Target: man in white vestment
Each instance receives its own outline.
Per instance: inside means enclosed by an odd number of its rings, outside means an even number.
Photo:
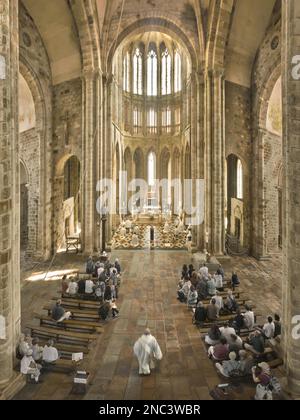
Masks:
[[[153,335],[152,337],[150,330],[146,329],[143,335],[138,339],[134,345],[134,352],[139,362],[139,375],[150,375],[151,369],[155,368],[154,358],[156,360],[161,360],[163,356],[159,345],[157,341]]]

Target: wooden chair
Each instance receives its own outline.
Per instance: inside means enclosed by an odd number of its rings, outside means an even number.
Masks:
[[[73,250],[74,251],[75,249],[77,255],[81,248],[81,240],[80,235],[78,235],[70,236],[65,233],[66,249],[66,253]]]

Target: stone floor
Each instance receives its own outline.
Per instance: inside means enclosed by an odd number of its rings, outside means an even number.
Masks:
[[[125,399],[186,399],[203,400],[210,399],[209,392],[215,385],[223,382],[216,373],[212,363],[207,358],[204,346],[197,329],[191,322],[191,314],[184,305],[179,303],[176,298],[176,288],[181,266],[191,259],[186,251],[123,251],[117,250],[124,271],[122,286],[118,303],[120,310],[120,318],[107,323],[89,361],[89,369],[91,373],[91,384],[85,399],[100,400]],[[223,264],[229,276],[233,267],[239,274],[241,281],[241,287],[255,303],[258,311],[265,315],[280,310],[281,288],[280,283],[282,278],[280,257],[266,262],[259,262],[250,258],[236,258]],[[55,278],[57,271],[82,267],[83,261],[82,257],[67,255],[59,255],[50,274],[55,279],[47,281],[39,280],[48,266],[41,265],[34,273],[24,272],[24,284],[22,292],[22,321],[24,326],[32,322],[34,312],[41,313],[43,305],[56,293],[59,283]],[[155,371],[150,377],[139,377],[137,362],[132,352],[134,342],[144,330],[147,325],[160,342],[164,357]],[[48,374],[41,385],[27,385],[15,399],[76,399],[81,398],[71,394],[72,376],[57,374]],[[254,393],[254,386],[245,386],[241,392],[240,399],[249,399]],[[31,276],[31,282],[25,279]]]

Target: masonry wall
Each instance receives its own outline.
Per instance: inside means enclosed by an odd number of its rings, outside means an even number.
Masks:
[[[81,164],[82,160],[82,83],[79,78],[54,86],[53,91],[53,125],[54,129],[53,144],[54,175],[53,192],[53,226],[54,248],[56,249],[64,244],[64,168],[67,161],[70,157],[75,155]]]
[[[22,133],[20,140],[20,159],[25,162],[28,170],[31,174],[29,185],[29,237],[27,253],[36,257],[49,258],[51,250],[51,229],[52,205],[51,201],[52,189],[51,185],[52,171],[52,80],[50,64],[46,50],[38,30],[24,6],[20,2],[19,17],[20,60],[20,71],[31,91],[35,105],[36,123],[35,129]]]
[[[263,257],[280,251],[278,244],[279,226],[278,180],[282,163],[282,138],[267,131],[267,117],[269,101],[276,83],[281,75],[281,20],[276,19],[269,27],[265,37],[257,54],[252,77],[252,91],[253,99],[252,103],[253,127],[253,149],[252,153],[253,171],[252,191],[253,203],[253,248],[256,256]],[[260,244],[259,250],[255,250],[256,244]]]
[[[251,154],[252,150],[251,139],[251,94],[250,89],[227,81],[225,87],[225,107],[226,111],[225,122],[225,142],[226,158],[231,154],[235,155],[241,160],[243,167],[244,200],[244,216],[243,220],[244,242],[244,247],[248,248],[250,244],[251,227],[251,207],[250,194],[251,172]]]

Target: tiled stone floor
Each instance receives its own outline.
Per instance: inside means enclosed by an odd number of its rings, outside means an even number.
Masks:
[[[190,255],[183,251],[118,251],[114,252],[120,258],[123,269],[123,281],[118,304],[120,308],[120,319],[109,321],[89,360],[89,367],[91,374],[91,384],[84,398],[96,400],[129,399],[190,399],[201,400],[210,399],[209,392],[215,385],[223,382],[216,373],[212,364],[207,358],[198,330],[192,325],[191,314],[184,305],[179,303],[176,298],[176,289],[180,269],[183,263],[189,263]],[[280,257],[266,262],[259,262],[250,258],[237,258],[223,264],[229,276],[233,267],[238,272],[242,283],[241,287],[257,306],[257,311],[266,315],[280,310],[281,288],[280,284],[282,277]],[[164,357],[157,368],[150,377],[139,377],[137,362],[132,352],[133,344],[147,325],[160,342]],[[40,281],[32,282],[24,280],[22,295],[22,322],[24,326],[32,321],[33,312],[42,312],[42,307],[57,292],[59,281]],[[70,394],[73,377],[56,374],[48,374],[41,385],[27,385],[15,399],[77,399],[81,397]],[[83,262],[82,257],[67,255],[59,255],[52,270],[82,268]],[[246,387],[240,398],[249,398],[253,393],[253,387]],[[39,271],[45,270],[47,266],[40,266]],[[23,277],[28,277],[28,271]]]

